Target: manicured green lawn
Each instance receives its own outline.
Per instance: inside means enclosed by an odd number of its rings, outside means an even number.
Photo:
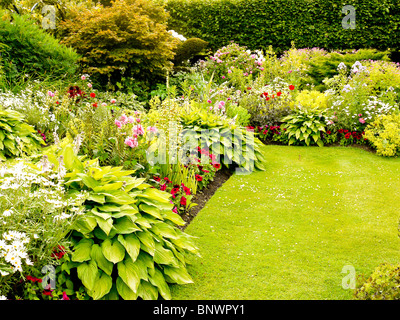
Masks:
[[[342,289],[342,279],[349,273],[341,273],[344,266],[354,266],[357,275],[363,273],[369,275],[377,265],[383,262],[395,263],[400,262],[400,243],[397,230],[400,213],[400,159],[386,159],[360,149],[335,147],[308,147],[264,146],[268,170],[248,175],[234,175],[219,189],[185,231],[195,237],[203,257],[193,259],[189,270],[195,284],[172,286],[173,299],[349,299],[352,295],[351,290]]]

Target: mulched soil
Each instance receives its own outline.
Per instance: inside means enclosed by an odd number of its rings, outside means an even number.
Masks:
[[[218,188],[219,188],[231,177],[232,173],[229,169],[225,168],[221,168],[221,169],[217,171],[213,181],[206,188],[199,192],[192,198],[192,202],[196,203],[197,205],[191,208],[188,214],[182,217],[186,224],[179,229],[184,230],[191,222],[195,218],[198,213],[205,205],[208,201],[214,194]]]

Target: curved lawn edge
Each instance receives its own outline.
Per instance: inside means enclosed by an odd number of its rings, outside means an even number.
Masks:
[[[195,283],[184,286],[171,286],[173,299],[216,299],[350,299],[353,292],[342,288],[342,281],[347,274],[342,272],[346,266],[354,267],[356,275],[364,274],[369,275],[377,265],[383,262],[398,263],[400,256],[397,232],[399,195],[392,192],[400,187],[399,169],[400,160],[380,157],[360,149],[344,147],[310,148],[269,145],[263,147],[266,155],[266,171],[241,176],[234,174],[214,195],[185,231],[197,238],[196,242],[200,249],[201,258],[193,258],[189,270]]]

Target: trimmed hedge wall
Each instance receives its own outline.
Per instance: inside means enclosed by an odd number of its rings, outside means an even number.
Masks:
[[[382,50],[390,49],[396,51],[400,49],[400,0],[394,0],[228,0],[164,0],[170,14],[169,27],[186,37],[197,37],[209,42],[211,48],[215,50],[227,44],[232,40],[253,50],[267,48],[270,44],[278,54],[290,48],[293,40],[297,48],[318,47],[329,49],[348,49],[371,48]],[[345,16],[341,9],[346,5],[352,5],[355,9],[356,29],[344,29],[341,22]]]

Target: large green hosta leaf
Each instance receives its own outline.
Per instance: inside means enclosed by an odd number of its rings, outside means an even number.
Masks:
[[[178,229],[175,225],[183,225],[184,222],[180,216],[172,212],[173,206],[170,202],[170,194],[153,188],[142,180],[130,176],[131,172],[122,170],[122,168],[100,167],[93,160],[82,162],[81,158],[74,155],[71,145],[53,154],[49,154],[49,159],[57,169],[59,156],[63,155],[68,171],[65,177],[65,188],[72,194],[81,189],[87,190],[89,196],[85,202],[86,212],[73,224],[74,231],[70,236],[74,243],[72,261],[63,269],[76,269],[79,278],[88,295],[94,299],[115,299],[119,297],[123,299],[157,299],[159,295],[165,299],[170,299],[168,283],[188,284],[192,281],[186,269],[186,257],[188,253],[199,254],[191,236]]]

